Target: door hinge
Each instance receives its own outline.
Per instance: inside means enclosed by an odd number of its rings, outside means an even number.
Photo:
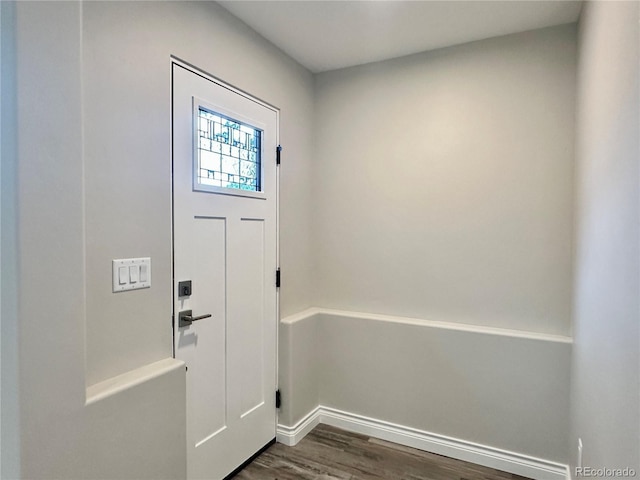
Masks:
[[[276,272],[276,288],[280,288],[281,282],[281,277],[280,268],[278,268]]]
[[[276,389],[275,404],[276,408],[280,408],[281,404],[281,396],[279,388],[277,391]]]
[[[276,149],[276,164],[279,165],[280,165],[281,161],[281,154],[282,148],[279,144]]]

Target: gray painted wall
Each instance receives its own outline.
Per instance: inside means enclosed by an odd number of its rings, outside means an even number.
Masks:
[[[346,313],[320,312],[289,319],[281,326],[293,342],[287,349],[289,356],[281,365],[281,372],[290,372],[292,380],[283,391],[283,405],[288,411],[278,419],[281,425],[292,427],[320,405],[412,428],[551,461],[566,463],[568,459],[569,397],[571,344],[569,339],[521,338],[514,335],[462,330],[352,316]]]
[[[313,218],[314,259],[317,276],[314,304],[322,307],[482,325],[561,335],[570,334],[574,115],[576,27],[569,25],[492,39],[393,60],[321,74],[316,77],[316,127]]]
[[[320,405],[327,406],[435,433],[562,463],[567,461],[570,343],[553,342],[363,319],[322,315],[319,342],[322,347],[320,369]]]
[[[209,2],[88,2],[83,5],[83,59],[85,147],[87,282],[87,385],[171,355],[172,341],[170,147],[170,56],[174,55],[281,109],[280,140],[284,147],[280,189],[281,264],[285,280],[281,293],[281,311],[284,316],[310,306],[309,210],[309,195],[313,98],[311,74],[282,53],[222,8]],[[153,277],[151,289],[115,295],[111,293],[111,258],[151,256]]]
[[[74,471],[68,467],[75,462],[72,452],[80,447],[83,423],[80,419],[85,401],[84,364],[84,242],[81,77],[81,5],[73,2],[56,4],[18,2],[15,16],[17,168],[16,200],[17,210],[17,289],[19,293],[17,300],[19,377],[21,472],[23,478],[64,478]]]
[[[20,470],[20,448],[18,381],[18,346],[16,341],[18,325],[17,306],[17,207],[16,203],[17,165],[16,95],[15,4],[8,2],[0,2],[0,171],[0,214],[1,218],[0,229],[1,236],[0,257],[1,261],[0,276],[0,403],[2,407],[0,411],[0,478],[18,478]]]
[[[580,24],[579,46],[577,132],[576,272],[574,334],[575,343],[572,360],[572,405],[571,462],[574,467],[577,460],[577,438],[583,438],[583,467],[633,468],[640,473],[640,337],[640,238],[638,222],[640,214],[639,141],[639,8],[638,2],[590,2],[585,4]]]
[[[320,307],[562,335],[570,334],[576,27],[569,25],[493,39],[394,60],[316,75],[313,229],[315,270],[317,277],[314,304]],[[292,427],[318,404],[419,429],[558,462],[567,462],[570,343],[412,325],[345,316],[325,314],[286,319],[282,329],[287,356],[281,364],[284,409],[280,423]],[[317,376],[317,388],[307,383]]]
[[[186,381],[184,365],[173,359],[164,360],[141,368],[138,375],[127,374],[135,384],[116,393],[98,385],[87,391],[89,395],[83,413],[84,418],[79,445],[71,452],[73,461],[64,466],[69,474],[62,479],[75,478],[84,480],[115,479],[176,480],[186,478],[186,411],[184,407],[186,399]],[[103,391],[103,397],[94,401],[93,390]]]
[[[293,426],[319,405],[319,372],[321,360],[327,351],[324,346],[320,344],[320,335],[317,318],[313,316],[306,316],[292,323],[284,322],[280,324],[279,388],[282,396],[282,402],[278,417],[278,425]]]

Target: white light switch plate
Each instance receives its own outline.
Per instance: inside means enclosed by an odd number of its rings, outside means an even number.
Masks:
[[[118,259],[112,260],[112,280],[114,293],[124,291],[151,287],[151,272],[150,257],[142,258]],[[124,267],[125,275],[120,275],[120,268]]]

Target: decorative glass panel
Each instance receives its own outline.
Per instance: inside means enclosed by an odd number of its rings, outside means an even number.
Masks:
[[[261,131],[238,121],[199,106],[198,119],[198,144],[197,185],[230,188],[253,191],[261,191],[260,165],[261,155]]]

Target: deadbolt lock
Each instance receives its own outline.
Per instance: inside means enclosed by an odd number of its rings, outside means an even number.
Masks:
[[[190,296],[192,293],[192,283],[189,279],[188,281],[183,281],[179,282],[178,287],[178,295],[179,297],[183,297]]]

